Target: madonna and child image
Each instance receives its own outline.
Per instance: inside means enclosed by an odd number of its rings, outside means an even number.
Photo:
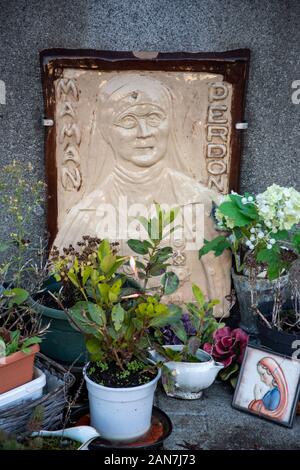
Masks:
[[[233,401],[233,407],[246,411],[250,413],[288,427],[292,427],[293,422],[299,397],[300,361],[296,359],[289,358],[266,350],[248,346],[246,351]]]

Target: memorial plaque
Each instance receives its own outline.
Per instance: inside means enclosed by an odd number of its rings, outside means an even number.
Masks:
[[[41,54],[45,103],[45,118],[53,121],[53,126],[46,127],[46,163],[49,195],[48,224],[51,241],[60,247],[77,242],[84,233],[125,241],[128,234],[120,233],[125,227],[119,221],[126,211],[132,216],[131,206],[140,204],[148,207],[155,201],[161,204],[197,209],[202,222],[201,231],[194,221],[191,225],[191,238],[194,242],[193,248],[187,248],[187,237],[173,241],[174,252],[173,263],[181,280],[181,288],[173,300],[180,303],[188,299],[192,281],[198,283],[209,296],[221,298],[225,315],[224,298],[230,291],[230,261],[227,254],[215,260],[209,254],[199,262],[196,254],[202,242],[195,235],[207,238],[215,237],[215,230],[210,215],[212,202],[219,202],[219,195],[238,189],[241,141],[241,132],[235,125],[243,120],[245,87],[248,69],[249,50],[241,50],[222,53],[139,53],[60,50],[45,50]]]

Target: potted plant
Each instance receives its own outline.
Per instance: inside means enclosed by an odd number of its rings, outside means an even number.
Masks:
[[[41,317],[42,325],[51,324],[43,340],[41,347],[41,351],[48,356],[55,360],[65,364],[74,364],[77,366],[81,366],[85,364],[87,357],[87,353],[84,338],[81,332],[76,329],[70,322],[64,310],[70,308],[79,300],[84,300],[82,293],[74,284],[71,279],[72,275],[69,271],[76,258],[81,263],[90,264],[97,269],[98,260],[97,253],[101,240],[97,238],[86,235],[77,243],[76,247],[71,246],[63,248],[62,253],[53,245],[47,266],[45,279],[41,287],[27,302]],[[115,253],[117,248],[117,244],[112,244],[112,248]]]
[[[217,257],[222,254],[224,250],[228,249],[232,252],[234,260],[234,267],[232,271],[233,281],[239,304],[241,319],[240,326],[249,333],[257,334],[256,320],[253,314],[253,306],[257,305],[257,301],[268,301],[272,299],[277,278],[281,278],[281,284],[287,284],[288,280],[287,272],[294,258],[293,251],[287,248],[291,237],[290,231],[300,219],[300,195],[294,188],[284,188],[274,184],[264,192],[255,196],[249,194],[241,195],[233,192],[223,198],[223,202],[215,209],[215,217],[219,229],[226,232],[212,240],[205,242],[199,253],[200,258],[212,250]]]
[[[219,300],[206,301],[204,295],[198,286],[194,285],[192,287],[195,302],[190,302],[186,304],[186,312],[182,315],[182,310],[178,307],[181,316],[181,320],[167,328],[175,334],[181,344],[159,346],[159,344],[155,345],[154,359],[163,361],[162,374],[162,381],[164,389],[168,396],[186,399],[196,399],[201,397],[203,390],[209,387],[213,382],[218,372],[223,368],[222,364],[215,362],[209,354],[200,348],[203,344],[212,340],[212,336],[215,331],[223,325],[214,318],[213,313],[213,307],[219,303]],[[163,341],[166,336],[166,328],[159,332],[157,332],[157,336]]]
[[[22,435],[10,434],[0,430],[0,450],[10,450],[53,451],[81,450],[82,447],[93,438],[98,436],[97,432],[88,426],[78,426],[79,429],[73,428],[56,431],[44,431],[29,433],[28,432]]]
[[[258,315],[257,320],[260,342],[265,346],[270,348],[275,351],[288,356],[296,355],[296,359],[299,355],[300,335],[300,230],[293,234],[291,245],[295,258],[289,269],[289,282],[287,288],[278,281],[275,288],[273,300],[266,302],[259,302],[257,308]]]
[[[136,252],[143,255],[143,261],[125,257],[121,257],[114,253],[108,241],[104,239],[99,246],[97,253],[98,262],[96,267],[75,257],[73,264],[69,267],[68,276],[84,298],[69,309],[65,310],[72,323],[84,333],[91,361],[84,369],[84,373],[89,395],[91,423],[104,438],[113,441],[133,441],[147,432],[150,428],[154,393],[161,373],[157,366],[148,360],[148,349],[155,341],[154,331],[178,320],[178,311],[176,307],[164,305],[160,300],[162,296],[174,292],[180,282],[174,273],[167,271],[168,261],[172,254],[170,246],[161,248],[160,244],[165,235],[165,231],[175,219],[175,212],[165,213],[157,204],[157,216],[146,221],[149,228],[149,240],[129,240],[128,244]],[[126,287],[128,277],[122,269],[126,263],[132,268],[132,276],[135,280],[136,288]],[[155,290],[148,286],[148,282],[153,275],[162,276],[160,288]],[[143,286],[137,281],[142,279]],[[155,226],[158,230],[150,230]]]
[[[1,316],[3,321],[0,327],[0,393],[5,393],[30,381],[33,379],[33,374],[34,356],[39,350],[40,336],[43,332],[38,330],[35,324],[30,331],[22,330],[22,312],[17,312],[17,320],[14,316],[13,299],[18,302],[16,291],[17,289],[3,291],[0,297],[0,305],[2,302]],[[8,305],[4,311],[4,305],[3,298],[6,298]],[[27,315],[23,311],[23,315]],[[27,319],[26,324],[29,323]]]

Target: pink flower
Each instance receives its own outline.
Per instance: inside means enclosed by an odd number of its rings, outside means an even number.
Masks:
[[[203,349],[207,352],[212,355],[215,360],[224,364],[224,367],[228,367],[234,362],[241,364],[242,362],[246,346],[247,346],[249,337],[243,330],[239,328],[232,330],[228,327],[224,327],[215,331],[213,338],[213,344],[205,343]]]

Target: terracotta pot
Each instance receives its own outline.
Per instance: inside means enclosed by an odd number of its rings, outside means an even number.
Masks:
[[[30,347],[30,353],[25,354],[25,353],[20,351],[12,354],[8,356],[0,358],[0,393],[3,393],[29,382],[33,379],[33,373],[34,359],[35,355],[39,350],[39,345],[37,344]]]

